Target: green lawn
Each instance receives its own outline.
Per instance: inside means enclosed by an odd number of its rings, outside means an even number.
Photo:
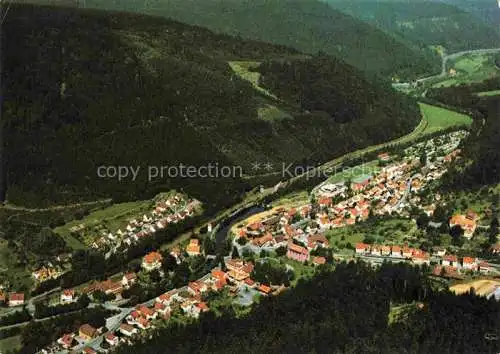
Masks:
[[[370,175],[372,176],[376,174],[380,171],[380,166],[379,168],[378,160],[374,160],[367,163],[361,165],[346,169],[340,172],[336,173],[328,178],[328,183],[335,183],[350,180],[354,180],[364,175]]]
[[[309,202],[310,199],[309,194],[307,191],[299,191],[297,192],[293,192],[282,197],[273,202],[272,205],[274,207],[280,206],[287,207],[297,206],[301,204],[305,204]]]
[[[0,283],[4,283],[4,280],[8,280],[12,284],[16,286],[15,290],[22,291],[27,291],[32,288],[33,280],[31,275],[24,266],[18,264],[18,257],[8,246],[7,241],[0,240]]]
[[[496,96],[500,95],[500,90],[496,90],[492,91],[478,92],[477,95],[481,97],[490,96]]]
[[[418,231],[413,222],[407,219],[393,218],[371,222],[363,222],[350,226],[335,228],[326,232],[325,235],[329,240],[332,246],[341,250],[346,249],[348,244],[354,247],[356,243],[361,242],[368,236],[372,238],[375,243],[395,244],[400,245],[407,241],[410,243],[418,237]]]
[[[4,353],[8,351],[12,352],[16,352],[20,350],[22,346],[21,339],[21,335],[16,335],[18,336],[8,337],[0,340],[0,353]]]
[[[391,303],[390,309],[389,316],[388,314],[389,320],[389,324],[391,324],[397,322],[403,321],[408,318],[411,313],[411,312],[415,311],[416,306],[416,302],[411,302],[413,303],[398,305],[392,305]]]
[[[436,131],[445,129],[451,127],[461,125],[469,125],[472,123],[472,119],[469,116],[446,109],[439,107],[423,103],[419,103],[422,114],[424,118],[427,122],[427,126],[424,132],[426,134],[432,133]]]

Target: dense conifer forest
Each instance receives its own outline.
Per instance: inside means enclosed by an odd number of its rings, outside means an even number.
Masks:
[[[498,26],[498,22],[490,21],[494,16],[498,16],[498,9],[494,7],[494,1],[486,3],[482,1],[469,1],[463,9],[455,6],[455,2],[461,5],[468,1],[453,0],[445,1],[411,0],[413,1],[392,0],[324,0],[333,7],[356,18],[373,25],[396,38],[403,40],[417,47],[441,46],[449,53],[473,49],[496,48],[500,42],[500,34]],[[481,8],[480,13],[488,12],[490,17],[482,17],[486,20],[481,19],[473,8]]]
[[[487,341],[484,335],[497,332],[500,327],[500,303],[470,294],[457,296],[447,292],[434,292],[422,270],[404,264],[394,265],[384,265],[377,271],[362,263],[338,264],[335,271],[321,272],[311,280],[300,280],[296,287],[279,296],[265,299],[255,306],[249,315],[239,319],[229,310],[218,318],[209,313],[194,324],[182,325],[173,323],[165,329],[159,329],[151,340],[119,349],[119,353],[163,353],[167,352],[186,353],[249,353],[262,352],[285,353],[496,353],[500,348],[500,341]],[[389,323],[389,314],[391,305],[409,304],[406,320]]]
[[[86,6],[105,10],[113,10],[135,12],[175,19],[184,22],[209,28],[217,32],[290,46],[307,53],[322,51],[335,56],[372,75],[397,76],[412,79],[418,76],[430,75],[439,71],[439,56],[427,47],[414,45],[398,38],[393,37],[374,27],[336,10],[321,1],[314,0],[154,0],[145,2],[141,0],[86,0]],[[82,7],[82,1],[69,0],[62,3]],[[31,0],[36,2],[60,4],[60,1],[48,0]]]
[[[332,102],[328,109],[313,107],[321,113],[307,112],[309,105],[294,105],[290,102],[270,102],[290,113],[290,119],[266,120],[257,115],[263,103],[263,95],[231,70],[228,61],[249,59],[259,61],[282,59],[295,61],[299,53],[294,49],[212,33],[208,30],[163,19],[123,13],[108,13],[86,10],[19,5],[12,7],[3,30],[4,59],[6,163],[8,170],[8,200],[20,205],[45,205],[111,197],[116,201],[150,197],[160,191],[184,188],[187,193],[202,200],[209,210],[232,202],[253,186],[238,178],[184,179],[180,178],[148,180],[144,169],[135,181],[98,178],[95,170],[102,165],[149,166],[206,165],[217,161],[219,165],[242,166],[245,173],[252,174],[252,161],[270,162],[277,166],[283,163],[314,163],[327,160],[349,151],[400,136],[410,131],[420,121],[416,105],[386,86],[366,79],[361,72],[338,60],[320,55],[298,65],[305,76],[300,85],[308,92]],[[311,80],[319,75],[329,84],[319,87]],[[334,110],[344,113],[341,123],[336,117]],[[372,128],[377,125],[387,127],[384,131]],[[350,114],[353,105],[357,110]]]

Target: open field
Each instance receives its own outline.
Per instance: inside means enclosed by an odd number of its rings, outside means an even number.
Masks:
[[[497,69],[494,63],[494,54],[471,54],[460,57],[447,65],[447,71],[452,68],[456,70],[456,75],[454,76],[449,75],[445,78],[433,84],[433,87],[447,87],[464,83],[479,82],[492,77],[500,75],[500,70]]]
[[[481,280],[477,280],[451,286],[449,289],[457,294],[461,294],[469,291],[472,286],[474,289],[476,294],[483,296],[485,296],[493,292],[496,286],[500,286],[500,281],[496,280],[490,280],[485,279]]]
[[[439,107],[438,107],[423,103],[419,103],[420,108],[422,113],[424,117],[428,123],[424,133],[427,134],[440,130],[459,125],[469,125],[472,123],[472,119],[469,116]]]
[[[24,265],[18,264],[19,259],[17,255],[9,248],[6,241],[0,240],[0,284],[5,282],[5,280],[12,284],[16,286],[15,290],[21,291],[22,290],[29,290],[33,284],[33,280],[30,274]]]
[[[492,91],[478,92],[477,95],[481,97],[494,96],[499,96],[500,94],[500,90],[496,90]]]
[[[8,337],[0,340],[0,353],[4,353],[8,351],[15,352],[16,352],[21,349],[22,345],[21,340],[21,335],[16,335],[18,336]]]
[[[261,62],[255,61],[232,61],[228,63],[234,73],[242,79],[247,81],[252,85],[254,89],[261,93],[264,97],[261,98],[262,101],[257,111],[259,118],[265,120],[269,121],[287,119],[293,117],[288,113],[282,109],[279,98],[277,97],[265,88],[259,85],[260,73],[251,71],[249,69],[259,66]]]
[[[334,229],[327,231],[325,235],[333,246],[340,249],[348,249],[348,244],[354,247],[357,242],[362,242],[366,237],[370,237],[374,243],[379,243],[396,244],[400,245],[407,241],[412,246],[412,241],[416,241],[417,233],[416,225],[411,220],[400,218],[390,218],[392,219],[382,220],[372,223],[366,222]]]
[[[389,324],[390,324],[403,321],[409,317],[412,312],[416,309],[417,304],[415,302],[411,302],[413,303],[398,305],[393,305],[391,304],[389,313],[388,318],[389,316]]]
[[[232,70],[241,78],[251,83],[254,88],[255,89],[271,99],[277,100],[278,98],[267,90],[259,85],[259,81],[261,74],[257,72],[248,71],[253,67],[258,67],[261,63],[257,61],[230,61],[228,63]]]
[[[328,178],[327,183],[337,183],[343,181],[354,180],[364,175],[374,175],[380,171],[380,166],[379,168],[378,160],[374,160],[364,164],[343,170],[343,171],[336,173]]]

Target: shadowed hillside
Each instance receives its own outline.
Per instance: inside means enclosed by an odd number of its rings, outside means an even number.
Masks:
[[[454,6],[437,1],[371,0],[323,0],[334,8],[377,27],[397,38],[401,38],[419,46],[442,46],[449,53],[473,49],[490,48],[498,47],[500,42],[500,35],[496,28],[489,26],[478,17]]]
[[[290,46],[308,53],[316,53],[320,51],[333,55],[370,74],[378,74],[386,77],[397,76],[408,79],[432,74],[439,71],[439,58],[435,53],[427,48],[410,45],[403,40],[396,39],[373,27],[333,9],[320,1],[313,0],[136,0],[86,0],[85,4],[89,8],[135,12],[167,17],[191,24],[203,26],[218,32]],[[28,0],[30,1],[60,3],[54,0]]]
[[[290,101],[284,104],[291,118],[273,121],[259,118],[258,111],[267,100],[249,82],[239,78],[230,68],[228,61],[250,59],[258,62],[279,59],[294,61],[298,53],[292,49],[215,34],[205,29],[157,18],[127,14],[32,6],[12,6],[4,29],[5,93],[4,115],[7,123],[6,145],[8,174],[8,200],[18,204],[47,204],[111,197],[118,201],[149,197],[161,190],[180,188],[205,202],[208,207],[230,203],[251,187],[238,178],[158,178],[148,182],[147,166],[205,165],[212,163],[242,166],[245,174],[263,173],[251,169],[253,161],[270,162],[276,166],[286,163],[313,163],[327,160],[353,149],[384,141],[410,131],[418,123],[419,115],[415,105],[386,87],[366,81],[359,71],[331,58],[317,57],[310,59],[312,74],[300,80],[304,88],[315,86],[317,74],[329,85],[325,100],[335,94],[344,99],[334,100],[327,113],[307,113],[308,108]],[[136,180],[120,180],[96,177],[97,166],[138,166],[142,169]],[[352,105],[357,107],[357,115],[338,122],[332,109],[340,111]],[[390,125],[385,131],[371,131],[376,122]],[[358,93],[348,103],[346,87]],[[373,115],[373,100],[384,108]],[[314,92],[321,93],[323,87],[316,87]]]

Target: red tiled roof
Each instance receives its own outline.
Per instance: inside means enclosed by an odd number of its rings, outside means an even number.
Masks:
[[[24,301],[24,293],[15,293],[11,292],[13,293],[9,293],[9,301]]]
[[[313,260],[314,263],[320,265],[324,264],[326,263],[326,259],[323,257],[315,257]]]
[[[360,250],[364,250],[369,248],[369,245],[364,243],[356,243],[356,244],[355,248]]]
[[[73,289],[65,289],[64,291],[63,289],[63,294],[66,296],[73,296],[75,292]]]
[[[155,263],[161,261],[162,259],[161,253],[154,251],[152,252],[151,252],[145,256],[144,257],[144,261],[149,264]]]
[[[134,329],[134,327],[128,324],[123,323],[120,325],[120,329],[128,332],[132,332]]]
[[[288,245],[288,249],[293,252],[301,254],[308,254],[308,250],[305,248],[301,246],[295,244],[291,242]]]
[[[475,258],[469,257],[463,257],[463,263],[466,264],[471,264],[475,263]]]
[[[457,262],[458,258],[457,260],[457,256],[453,255],[448,255],[444,257],[444,260],[451,262]]]
[[[262,284],[258,287],[258,290],[266,294],[270,293],[271,292],[271,288],[269,286]]]

